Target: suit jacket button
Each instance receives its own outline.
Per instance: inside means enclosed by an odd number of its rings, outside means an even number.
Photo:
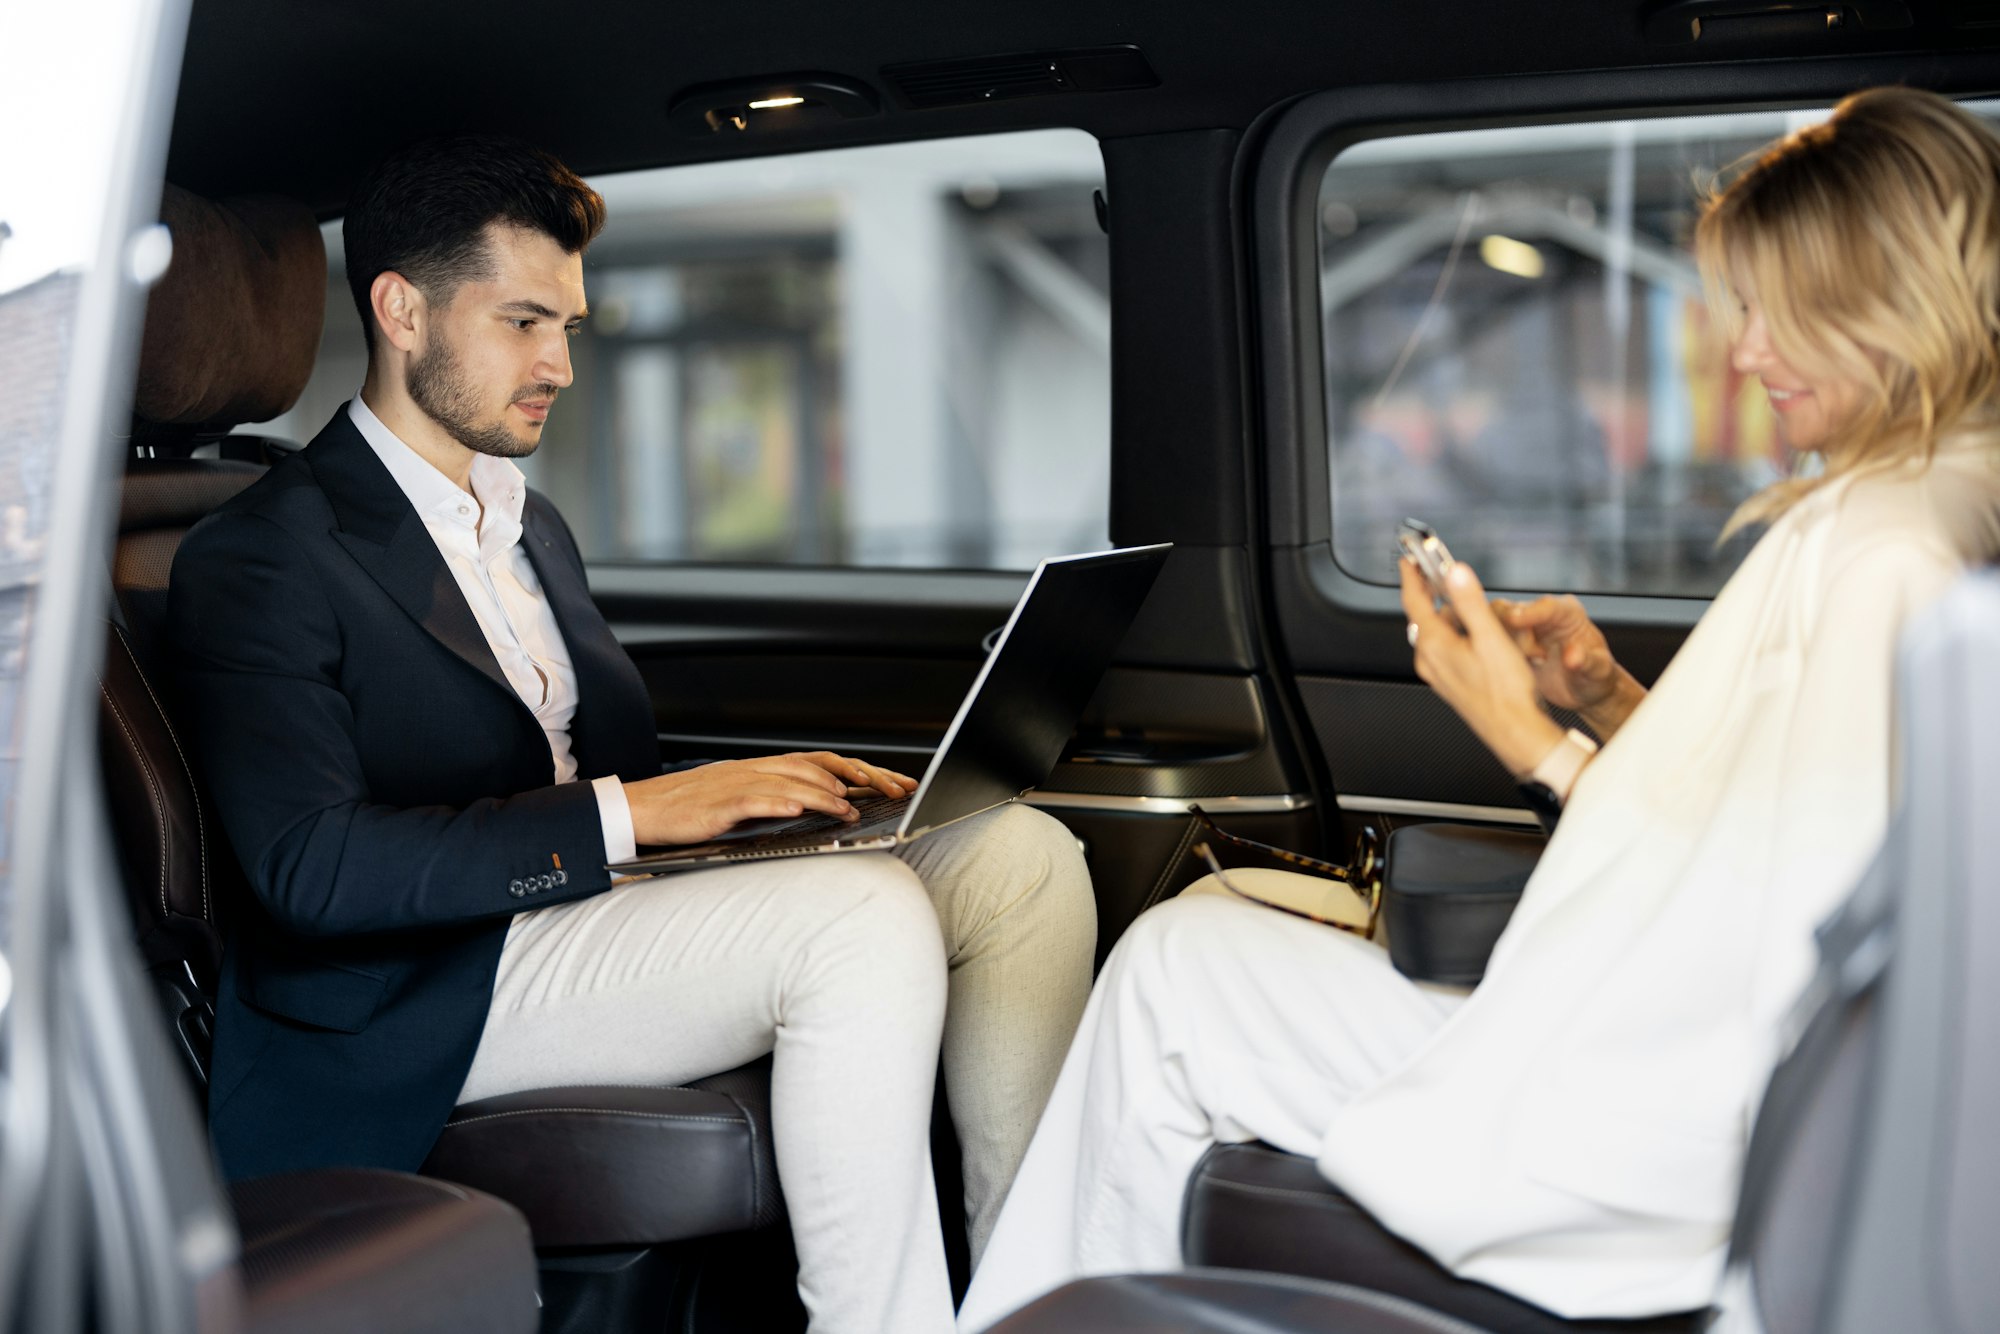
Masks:
[[[553,873],[553,880],[555,885],[559,887],[566,885],[568,879],[566,870],[559,869]]]
[[[509,882],[508,891],[510,895],[518,898],[524,895],[527,891],[523,882],[519,879],[515,879]]]

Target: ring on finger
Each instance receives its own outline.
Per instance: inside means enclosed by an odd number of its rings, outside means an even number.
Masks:
[[[1418,642],[1419,632],[1419,626],[1414,622],[1409,622],[1406,627],[1406,637],[1409,645],[1414,648]]]

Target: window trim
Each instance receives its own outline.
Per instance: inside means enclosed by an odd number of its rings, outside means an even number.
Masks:
[[[1337,618],[1402,619],[1397,590],[1355,578],[1334,561],[1319,305],[1318,197],[1325,170],[1339,152],[1369,139],[1458,130],[1821,108],[1864,86],[1902,81],[1961,98],[1993,95],[1993,53],[1963,52],[1728,64],[1371,86],[1311,94],[1274,113],[1246,147],[1256,334],[1261,348],[1258,387],[1268,540],[1272,548],[1294,548],[1309,587]],[[1691,627],[1710,601],[1698,596],[1579,593],[1593,617],[1608,624]]]

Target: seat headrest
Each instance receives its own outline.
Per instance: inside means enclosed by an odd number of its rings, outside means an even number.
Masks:
[[[144,422],[221,428],[273,418],[293,406],[311,375],[322,331],[328,283],[324,245],[313,215],[300,203],[276,197],[250,195],[211,203],[169,183],[162,200],[162,220],[173,237],[171,266],[151,293],[144,326],[134,411]]]

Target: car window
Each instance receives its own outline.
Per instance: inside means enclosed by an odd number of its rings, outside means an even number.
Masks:
[[[1815,110],[1536,125],[1375,138],[1345,149],[1329,164],[1319,195],[1320,287],[1335,559],[1352,576],[1391,583],[1394,526],[1407,514],[1427,521],[1495,587],[1707,597],[1728,577],[1754,534],[1716,545],[1727,518],[1743,499],[1794,467],[1761,395],[1747,394],[1707,313],[1689,247],[1702,187],[1732,162],[1828,112]]]
[[[1096,139],[1079,131],[1050,130],[733,161],[597,177],[610,219],[585,264],[592,313],[574,347],[576,383],[562,394],[538,452],[522,466],[565,513],[587,557],[595,560],[1026,569],[1049,553],[1106,546],[1109,482],[1109,248],[1092,200],[1104,177]],[[335,274],[319,371],[284,432],[309,437],[360,383],[366,357],[338,262],[338,227],[328,229]]]

